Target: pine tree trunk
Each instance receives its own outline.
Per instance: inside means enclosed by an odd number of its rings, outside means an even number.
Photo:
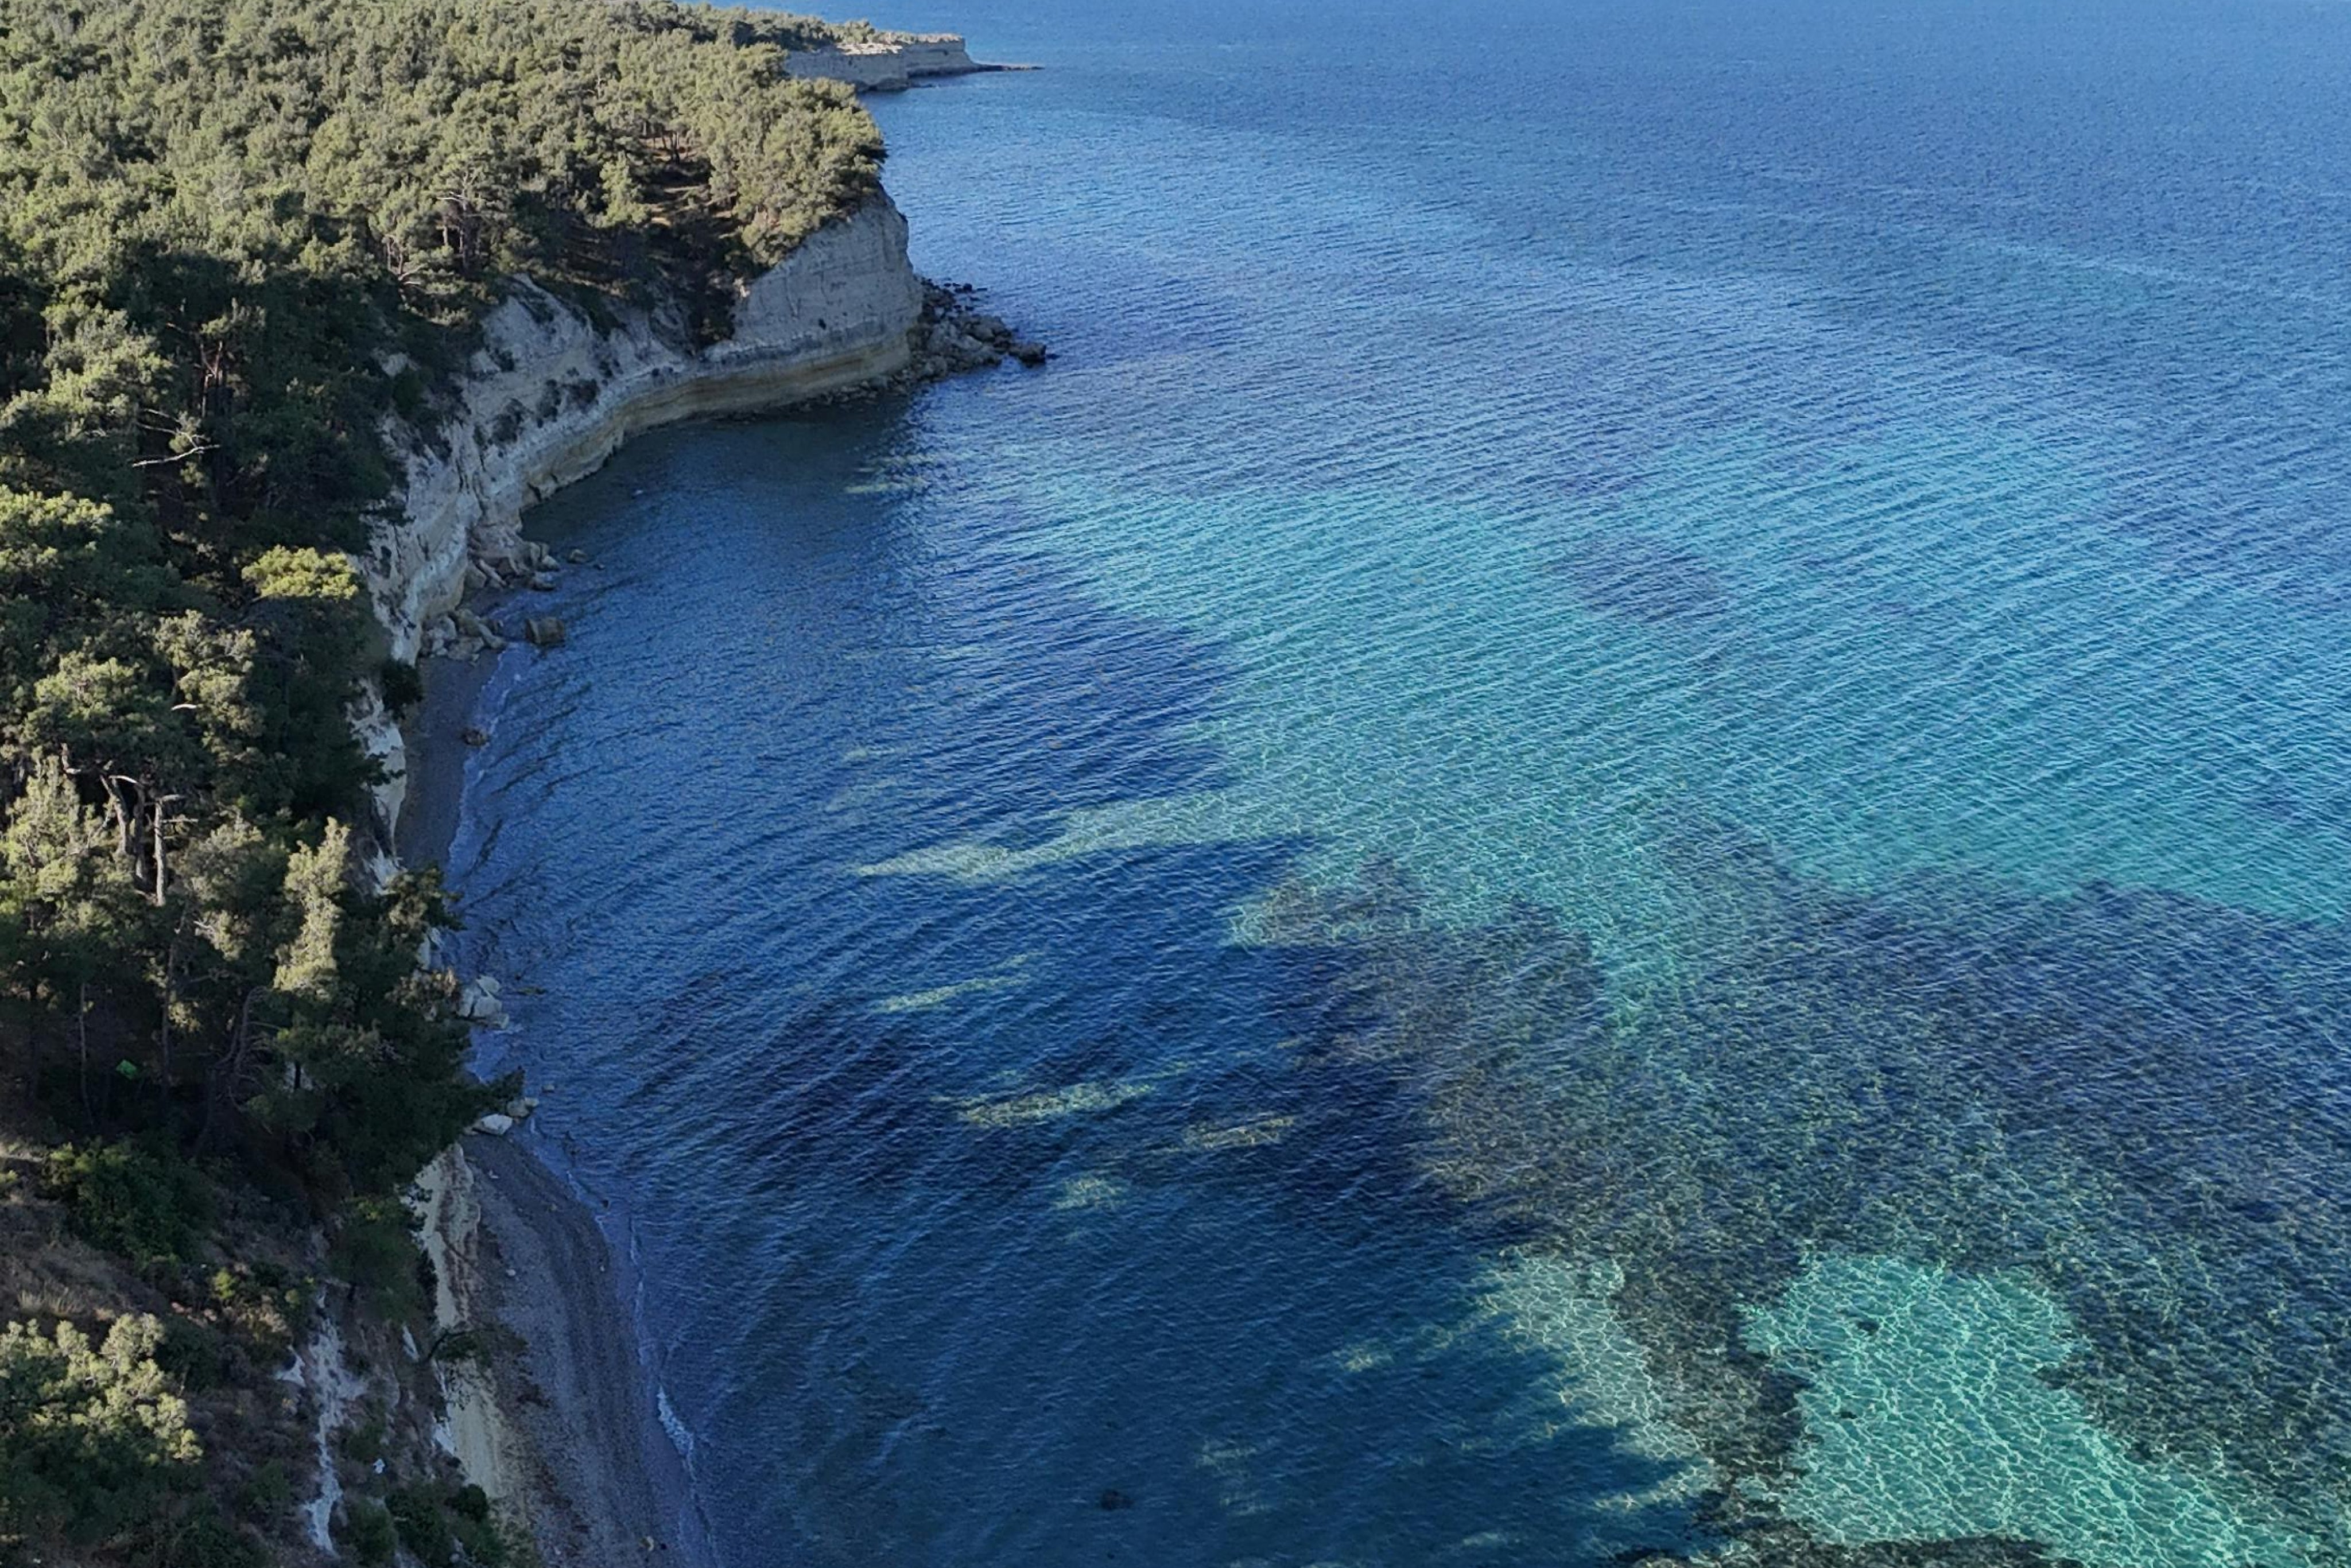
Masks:
[[[157,797],[152,807],[152,836],[154,883],[152,896],[152,902],[159,909],[166,902],[166,850],[164,835],[164,818],[167,803],[167,798]]]
[[[89,1070],[89,1048],[87,1020],[89,1008],[87,980],[78,983],[77,995],[78,1062],[80,1098],[86,1122],[95,1124],[95,1113],[91,1097]]]
[[[236,1080],[241,1076],[250,1034],[251,1009],[257,989],[249,989],[241,1003],[232,1045],[225,1064],[217,1067],[207,1084],[205,1116],[196,1143],[199,1154],[209,1152],[214,1146],[222,1099],[234,1097]]]
[[[160,1056],[159,1088],[160,1113],[169,1119],[172,1086],[173,1049],[172,1008],[175,993],[179,933],[175,929],[167,943],[163,962],[159,1037]]]

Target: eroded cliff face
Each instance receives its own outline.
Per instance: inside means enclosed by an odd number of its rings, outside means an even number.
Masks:
[[[908,369],[925,295],[906,257],[906,223],[884,195],[828,225],[747,287],[736,307],[731,335],[702,350],[685,347],[674,324],[630,312],[601,327],[579,309],[526,281],[492,314],[447,417],[432,432],[400,432],[408,448],[402,512],[376,530],[360,570],[395,660],[413,661],[437,622],[456,609],[467,588],[525,578],[547,565],[543,550],[520,538],[520,514],[531,504],[601,466],[630,435],[681,419],[770,409],[885,380]],[[404,747],[399,727],[371,697],[355,719],[363,744],[383,763],[388,779],[376,792],[379,835],[386,851],[406,792]]]
[[[787,58],[786,72],[797,78],[841,80],[862,90],[886,91],[904,89],[920,78],[972,74],[998,68],[972,61],[963,37],[948,34],[898,37],[880,42],[797,52]]]

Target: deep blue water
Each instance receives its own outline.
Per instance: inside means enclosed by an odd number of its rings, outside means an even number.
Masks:
[[[487,1055],[547,1086],[541,1133],[627,1220],[660,1378],[728,1564],[1578,1564],[1656,1554],[1765,1563],[2073,1560],[2108,1568],[2351,1563],[2351,5],[2268,0],[1504,0],[1490,5],[943,0],[882,14],[1048,70],[963,81],[877,104],[923,268],[973,282],[1061,358],[869,406],[653,436],[536,515],[539,532],[591,558],[554,596],[573,643],[499,672],[453,863],[476,961],[529,988]]]

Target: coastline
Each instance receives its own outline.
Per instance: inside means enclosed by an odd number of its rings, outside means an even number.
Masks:
[[[607,1564],[655,1560],[716,1568],[685,1458],[661,1421],[658,1375],[634,1315],[635,1275],[613,1207],[581,1189],[528,1118],[469,1132],[418,1175],[413,1204],[435,1278],[435,1333],[479,1335],[483,1354],[434,1364],[444,1406],[434,1433],[465,1476],[531,1536],[547,1564]],[[919,305],[895,331],[845,349],[838,335],[782,349],[758,340],[764,321],[798,306],[779,284],[793,258],[755,284],[735,340],[716,346],[701,365],[662,364],[571,430],[552,426],[538,447],[477,444],[478,459],[412,476],[406,538],[394,539],[375,584],[377,610],[395,644],[416,652],[425,699],[399,725],[378,707],[360,716],[361,737],[396,770],[378,797],[386,872],[397,863],[444,865],[465,810],[467,737],[484,692],[507,657],[524,657],[528,583],[556,564],[519,533],[526,509],[598,468],[635,433],[687,419],[767,414],[1045,355],[946,289],[919,281],[904,261],[903,224],[883,196],[879,206],[901,238],[886,263],[863,256],[862,282],[888,296],[911,287]],[[837,303],[844,278],[836,266],[816,278]],[[503,624],[515,635],[475,638],[463,628]],[[558,354],[577,357],[581,344],[549,339]],[[549,365],[525,358],[518,371],[536,378]]]
[[[436,1281],[435,1333],[482,1335],[482,1354],[440,1371],[444,1412],[434,1431],[468,1480],[490,1493],[509,1520],[527,1529],[549,1568],[664,1560],[689,1568],[716,1568],[684,1461],[657,1421],[657,1385],[630,1308],[631,1280],[623,1252],[604,1231],[589,1199],[560,1174],[552,1151],[538,1147],[524,1124],[504,1134],[472,1130],[418,1176],[420,1227]],[[412,783],[398,831],[409,856],[419,863],[444,864],[465,807],[466,729],[500,658],[423,659],[426,698],[407,727]],[[493,600],[475,608],[493,618],[503,606]]]
[[[486,1335],[484,1354],[441,1375],[445,1414],[435,1431],[465,1474],[528,1529],[547,1564],[600,1565],[658,1558],[691,1568],[714,1568],[716,1562],[684,1460],[658,1422],[656,1383],[629,1303],[633,1283],[623,1251],[598,1221],[596,1209],[523,1124],[503,1134],[474,1130],[420,1175],[421,1226],[436,1278],[435,1330]],[[499,659],[428,659],[425,701],[408,727],[412,783],[399,831],[419,863],[444,863],[465,806],[466,729]]]
[[[970,75],[1034,70],[1033,66],[978,62],[969,57],[963,36],[952,34],[893,34],[869,43],[834,45],[793,55],[786,60],[786,72],[799,78],[841,80],[864,92],[895,92],[907,90],[926,80]]]

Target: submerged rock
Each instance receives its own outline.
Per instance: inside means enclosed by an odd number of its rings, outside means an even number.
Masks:
[[[999,365],[1008,356],[1032,367],[1050,357],[1044,345],[1019,336],[1003,318],[974,308],[968,300],[970,286],[925,284],[922,316],[911,337],[914,357],[910,378],[919,382]]]

